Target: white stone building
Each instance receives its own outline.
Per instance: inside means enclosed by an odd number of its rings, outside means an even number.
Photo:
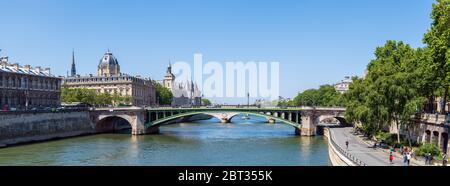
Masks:
[[[337,91],[341,93],[344,93],[348,91],[349,89],[349,87],[352,82],[351,78],[348,76],[346,76],[343,81],[342,79],[341,82],[335,84],[334,86],[336,90]]]

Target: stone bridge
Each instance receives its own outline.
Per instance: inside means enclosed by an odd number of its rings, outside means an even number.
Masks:
[[[321,123],[334,123],[347,124],[344,118],[345,108],[309,107],[281,108],[150,108],[129,107],[125,108],[98,108],[90,111],[90,116],[92,121],[95,125],[98,132],[109,132],[131,127],[133,135],[152,134],[159,132],[159,126],[176,123],[177,120],[198,115],[209,115],[218,119],[223,123],[230,123],[236,115],[245,114],[262,117],[266,118],[269,123],[279,122],[294,127],[296,134],[304,136],[311,136],[316,135],[317,126]]]

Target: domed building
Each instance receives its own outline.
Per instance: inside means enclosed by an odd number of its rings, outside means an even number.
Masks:
[[[115,76],[120,75],[120,66],[117,59],[114,57],[112,53],[108,50],[100,60],[100,62],[98,66],[98,76]]]
[[[97,76],[90,75],[86,76],[74,75],[64,78],[63,86],[70,88],[80,88],[93,89],[100,93],[108,93],[112,95],[116,94],[123,97],[130,97],[132,101],[128,104],[135,106],[154,106],[156,102],[156,91],[151,78],[141,78],[141,76],[133,76],[121,73],[119,62],[109,50],[101,57],[97,70]],[[72,68],[75,69],[75,59],[73,56],[72,61]]]

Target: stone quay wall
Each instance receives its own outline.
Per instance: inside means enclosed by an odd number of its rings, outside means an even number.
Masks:
[[[91,121],[89,111],[75,111],[71,112],[59,112],[55,113],[47,112],[48,113],[38,112],[34,113],[30,112],[4,113],[0,113],[0,147],[17,144],[49,140],[57,138],[63,138],[84,135],[96,133],[94,124]]]

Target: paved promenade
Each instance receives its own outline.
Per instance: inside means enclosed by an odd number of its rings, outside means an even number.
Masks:
[[[369,166],[404,166],[403,159],[398,156],[394,158],[393,164],[389,164],[389,155],[385,152],[380,149],[374,149],[368,144],[364,142],[356,136],[352,134],[352,128],[330,128],[331,135],[332,135],[335,141],[342,149],[346,150],[345,142],[348,141],[349,143],[349,147],[347,151],[355,157],[363,162]],[[411,161],[411,165],[415,165]]]

